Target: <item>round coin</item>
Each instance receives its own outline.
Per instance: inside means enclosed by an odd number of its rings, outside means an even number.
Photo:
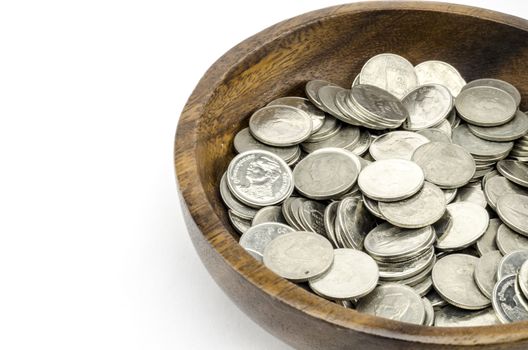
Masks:
[[[457,194],[455,200],[456,202],[460,202],[464,201],[471,202],[480,206],[484,208],[487,206],[487,201],[484,193],[480,184],[480,182],[475,182],[477,183],[472,183],[458,189]]]
[[[262,261],[263,253],[266,247],[272,240],[280,235],[293,231],[293,229],[286,225],[278,223],[263,223],[249,228],[240,238],[239,244],[258,260]]]
[[[497,79],[484,78],[480,79],[474,80],[466,84],[463,88],[463,90],[478,86],[489,86],[497,88],[504,91],[508,93],[513,97],[515,101],[517,106],[520,104],[521,98],[520,92],[511,84],[505,81]]]
[[[312,123],[312,133],[320,130],[323,125],[325,118],[325,113],[318,108],[307,99],[300,97],[292,97],[284,97],[276,99],[269,103],[268,106],[279,105],[284,105],[294,107],[299,109],[307,113],[311,117]]]
[[[502,223],[499,219],[495,218],[490,219],[488,227],[485,232],[483,236],[480,237],[476,243],[476,248],[481,256],[489,252],[498,250],[496,242],[497,232],[498,234],[498,229]]]
[[[497,170],[505,177],[509,180],[519,185],[524,187],[528,187],[528,165],[522,162],[514,160],[502,160],[497,163]]]
[[[359,143],[361,134],[359,128],[354,126],[348,125],[343,125],[338,132],[328,138],[318,142],[306,142],[301,145],[304,151],[308,153],[311,153],[317,150],[330,147],[347,149],[348,150],[352,149]]]
[[[502,157],[508,154],[513,147],[513,142],[495,142],[484,140],[472,134],[466,124],[462,124],[453,129],[453,133],[452,137],[453,143],[460,145],[470,153],[475,156],[494,158],[498,157],[497,161]]]
[[[245,233],[251,226],[251,221],[246,219],[244,219],[236,215],[236,214],[233,210],[229,209],[228,212],[228,216],[231,223],[237,232],[241,234]]]
[[[242,203],[236,198],[232,194],[228,186],[227,181],[226,173],[224,173],[221,179],[220,184],[220,194],[224,202],[229,209],[232,210],[235,215],[241,219],[250,220],[256,215],[257,211],[256,209],[249,207]]]
[[[252,221],[252,226],[255,226],[259,224],[266,223],[273,223],[273,222],[277,223],[288,224],[287,223],[282,213],[282,208],[278,206],[267,206],[269,207],[264,207],[259,210],[255,215]]]
[[[457,96],[466,83],[458,71],[452,66],[445,62],[433,60],[420,63],[414,68],[418,79],[418,83],[421,85],[432,83],[440,84],[448,88],[453,97]]]
[[[497,213],[503,222],[515,231],[528,237],[528,196],[516,194],[506,194],[499,197],[497,201]]]
[[[510,323],[512,322],[528,320],[528,311],[521,303],[518,296],[515,291],[516,275],[508,275],[499,280],[495,286],[493,294],[492,304],[497,316],[502,323]]]
[[[269,243],[264,250],[263,259],[264,265],[281,277],[297,282],[307,281],[320,276],[328,270],[332,264],[334,256],[334,252],[331,243],[325,238],[320,235],[309,232],[300,231],[283,234],[278,236]]]
[[[336,104],[336,96],[339,92],[344,91],[348,91],[338,86],[324,86],[319,89],[318,94],[320,101],[321,101],[323,110],[329,113],[335,117],[343,121],[347,121],[347,119],[340,110]]]
[[[506,276],[511,275],[517,275],[521,267],[528,259],[528,250],[516,250],[504,256],[500,261],[497,270],[496,275],[499,280]]]
[[[451,143],[450,133],[449,134],[442,130],[438,128],[427,128],[429,129],[425,129],[417,131],[416,133],[421,135],[424,136],[429,139],[430,142],[438,142]],[[449,125],[449,133],[450,131],[451,133],[451,128]]]
[[[400,125],[409,117],[409,113],[397,97],[378,87],[370,85],[357,85],[351,89],[350,97],[358,107],[374,116],[391,124],[394,123],[396,127]]]
[[[324,110],[323,106],[318,95],[318,92],[321,87],[326,86],[338,86],[334,84],[323,80],[311,80],[306,84],[305,89],[306,94],[309,99],[313,104],[319,108]]]
[[[506,255],[517,250],[528,250],[528,237],[523,236],[512,230],[507,226],[501,223],[497,231],[496,243],[499,249],[503,255]]]
[[[491,251],[481,256],[475,266],[474,278],[477,285],[481,291],[487,298],[491,300],[494,286],[497,281],[497,272],[499,264],[502,258],[502,254],[497,250],[495,251]]]
[[[248,128],[244,128],[235,135],[233,143],[235,148],[238,153],[241,153],[252,150],[263,150],[268,151],[275,154],[280,157],[287,162],[295,158],[296,155],[299,150],[299,146],[298,145],[287,147],[275,147],[264,144],[255,139],[251,134]]]
[[[426,143],[430,142],[426,137],[413,132],[405,131],[393,131],[382,135],[373,141],[369,149],[370,154],[375,160],[390,159],[400,159],[411,160],[412,155],[418,147]]]
[[[420,130],[432,127],[438,124],[447,117],[451,110],[453,105],[453,98],[449,90],[444,86],[436,84],[429,84],[420,86],[410,92],[402,99],[402,103],[409,112],[409,116],[403,124],[403,128],[407,130]]]
[[[488,203],[490,207],[496,210],[497,201],[500,196],[507,194],[516,194],[528,196],[528,190],[525,189],[517,185],[510,181],[506,178],[502,176],[495,176],[486,180],[484,187],[484,194]]]
[[[478,86],[463,90],[458,96],[455,102],[455,106],[458,112],[460,117],[469,123],[481,126],[495,126],[504,124],[513,118],[517,109],[517,105],[513,97],[503,90],[488,86]]]
[[[470,131],[477,136],[483,139],[491,141],[513,141],[528,133],[528,116],[524,113],[518,110],[517,110],[513,119],[506,123],[498,126],[490,127],[483,127],[469,124],[468,126]]]
[[[435,326],[440,327],[470,327],[487,326],[501,324],[495,313],[494,309],[490,307],[485,309],[476,311],[466,310],[449,305],[438,309],[435,313]]]

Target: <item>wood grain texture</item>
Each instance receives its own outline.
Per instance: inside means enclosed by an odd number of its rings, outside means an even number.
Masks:
[[[180,197],[189,234],[204,264],[217,283],[243,311],[268,331],[298,349],[528,349],[528,322],[500,326],[471,328],[434,328],[410,325],[361,314],[325,300],[277,276],[254,259],[237,244],[237,235],[230,225],[218,189],[219,180],[234,152],[232,142],[235,133],[246,125],[251,113],[276,97],[288,95],[302,95],[304,84],[309,80],[319,78],[349,86],[365,61],[378,53],[391,52],[402,55],[415,64],[427,60],[438,59],[454,64],[468,81],[482,77],[502,78],[518,87],[525,100],[528,89],[528,22],[522,19],[490,11],[451,4],[410,2],[368,2],[333,7],[309,13],[277,24],[244,41],[225,54],[206,72],[189,99],[182,113],[176,134],[175,161]],[[524,100],[522,108],[528,109]]]

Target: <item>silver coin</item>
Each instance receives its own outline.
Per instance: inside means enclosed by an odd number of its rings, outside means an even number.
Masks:
[[[494,287],[492,303],[497,316],[502,323],[510,323],[512,322],[528,320],[528,311],[521,303],[518,296],[515,291],[516,275],[508,275],[501,279]]]
[[[457,97],[460,92],[466,83],[457,70],[452,66],[445,62],[440,61],[430,60],[421,63],[414,67],[418,79],[418,83],[421,85],[432,83],[440,84],[448,88],[453,97]]]
[[[521,267],[518,274],[518,283],[519,287],[525,298],[528,298],[528,261],[525,261]]]
[[[372,291],[376,286],[378,279],[378,267],[375,261],[368,255],[360,251],[352,249],[334,249],[334,260],[332,265],[329,270],[320,277],[310,280],[309,284],[313,291],[324,297],[335,300],[348,300],[363,297]]]
[[[432,225],[433,228],[435,233],[436,237],[441,237],[449,231],[450,231],[453,225],[453,219],[450,213],[446,210],[441,218]]]
[[[528,190],[525,189],[515,184],[504,177],[500,176],[495,176],[486,180],[484,187],[484,192],[487,202],[495,211],[498,198],[503,195],[508,194],[515,194],[524,195],[528,196]]]
[[[425,129],[417,131],[416,133],[426,137],[431,142],[438,142],[451,143],[451,141],[450,134],[448,134],[444,131],[442,129],[436,128],[427,128],[429,129]],[[451,132],[451,128],[449,125],[449,129]]]
[[[498,268],[496,272],[497,279],[501,279],[506,276],[511,275],[517,275],[521,267],[528,259],[528,250],[516,250],[504,256],[500,261],[498,265]]]
[[[251,226],[251,221],[246,219],[240,218],[242,217],[237,216],[233,210],[229,209],[228,212],[228,216],[230,221],[232,225],[238,233],[242,234],[246,232]]]
[[[365,129],[364,129],[360,131],[360,136],[357,144],[352,147],[346,147],[346,149],[359,156],[363,155],[368,151],[370,146],[371,146],[372,138],[369,132]],[[360,161],[362,160],[360,157]]]
[[[325,227],[324,222],[324,211],[327,207],[323,204],[315,201],[309,200],[302,202],[301,210],[299,211],[299,215],[302,226],[304,230],[316,233],[326,237],[327,236]]]
[[[318,95],[318,92],[321,87],[326,86],[338,86],[334,84],[323,80],[311,80],[306,84],[305,89],[306,94],[309,99],[313,104],[319,108],[324,110],[323,106]]]
[[[252,136],[248,128],[244,128],[238,132],[235,136],[233,143],[235,148],[238,153],[241,153],[252,150],[263,150],[268,151],[275,154],[280,157],[287,162],[295,158],[299,149],[298,145],[287,147],[275,147],[264,144],[260,142]]]
[[[407,160],[395,159],[387,159],[374,162],[363,169],[359,175],[358,180],[358,184],[362,192],[369,197],[376,200],[385,201],[398,201],[410,197],[419,191],[423,185],[424,181],[424,173],[420,167],[415,163]]]
[[[431,303],[434,309],[439,308],[446,306],[448,303],[433,289],[427,293],[426,297]]]
[[[380,279],[387,281],[395,281],[407,279],[418,274],[430,266],[435,257],[434,252],[434,247],[431,247],[428,251],[412,259],[400,262],[392,262],[386,263],[382,262],[378,262]]]
[[[502,254],[497,250],[491,251],[484,254],[480,257],[475,267],[474,278],[477,285],[482,293],[489,299],[491,300],[494,286],[497,281],[497,272],[499,264],[502,258]]]
[[[514,99],[517,106],[519,105],[521,100],[521,96],[518,90],[514,86],[509,83],[502,80],[496,79],[485,78],[481,79],[474,80],[466,84],[463,88],[463,90],[478,86],[489,86],[497,88],[502,90],[510,94]]]
[[[270,206],[281,202],[285,199],[290,196],[293,190],[293,175],[288,165],[279,157],[270,152],[259,150],[254,150],[242,153],[236,156],[229,164],[226,177],[228,186],[232,194],[239,200],[245,204],[255,207]]]
[[[445,120],[444,120],[438,124],[432,127],[432,129],[437,130],[439,130],[445,133],[449,138],[449,142],[453,142],[451,140],[452,133],[452,129],[451,125],[447,119]]]
[[[499,173],[500,173],[511,181],[519,185],[524,187],[528,187],[528,167],[525,163],[513,160],[502,160],[497,163],[497,169]]]
[[[268,106],[279,105],[284,105],[294,107],[299,109],[307,113],[311,117],[312,123],[312,133],[320,130],[323,125],[325,118],[325,113],[318,108],[313,104],[308,99],[300,97],[284,97],[276,99],[269,103]]]
[[[491,141],[513,141],[528,133],[528,116],[524,113],[518,110],[517,110],[513,119],[506,123],[498,126],[488,127],[477,126],[469,124],[468,126],[470,131],[477,136],[483,139]]]
[[[403,124],[403,128],[407,130],[420,130],[432,127],[438,124],[448,116],[453,106],[453,98],[449,90],[444,86],[436,84],[429,84],[420,86],[410,92],[402,99],[402,103],[409,112],[409,116]]]
[[[324,140],[317,142],[312,142],[306,143],[306,142],[301,145],[304,151],[308,153],[314,152],[317,150],[330,147],[347,149],[349,150],[354,148],[358,144],[360,140],[360,131],[358,127],[347,125],[343,125],[339,131],[332,136]]]
[[[520,274],[517,274],[515,283],[514,285],[515,293],[520,303],[523,307],[525,309],[528,311],[528,300],[525,296],[524,293],[521,289],[520,284]]]
[[[489,223],[489,213],[482,207],[473,203],[467,202],[456,202],[447,205],[447,210],[451,216],[453,221],[452,227],[439,238],[436,243],[436,248],[440,250],[457,250],[465,248],[474,243],[485,233]]]
[[[528,238],[519,234],[511,229],[507,226],[501,223],[497,231],[496,243],[499,249],[503,255],[506,255],[517,250],[528,250]]]
[[[435,311],[435,326],[440,327],[469,327],[488,326],[500,324],[500,322],[495,313],[494,309],[490,307],[482,310],[473,311],[461,309],[454,306],[449,305]]]
[[[498,171],[494,170],[484,176],[481,181],[483,189],[484,188],[485,188],[487,180],[499,175]]]
[[[370,154],[375,160],[392,159],[400,159],[411,160],[412,155],[418,147],[426,143],[431,142],[426,137],[413,132],[405,131],[393,131],[388,133],[387,133],[380,136],[373,141],[369,149]]]
[[[322,104],[323,108],[326,112],[339,119],[346,122],[348,119],[343,114],[340,110],[336,104],[336,94],[341,91],[349,91],[338,86],[324,86],[318,90],[318,95],[320,100]]]
[[[253,136],[259,141],[269,145],[282,147],[295,145],[300,143],[307,139],[312,133],[312,119],[306,112],[294,107],[279,105],[281,106],[270,106],[264,107],[258,110],[250,117],[249,124],[249,128]]]
[[[220,194],[224,202],[228,208],[232,210],[235,215],[241,219],[250,220],[256,215],[257,211],[256,209],[247,206],[234,197],[228,187],[226,173],[224,173],[221,179],[220,184]]]
[[[458,189],[456,197],[454,202],[460,202],[465,201],[473,203],[478,205],[484,208],[487,206],[487,201],[483,190],[481,184],[477,181],[476,185],[472,184],[467,185]]]
[[[362,198],[365,205],[365,206],[370,213],[379,218],[384,220],[385,219],[381,213],[379,209],[379,202],[372,199],[363,195]]]
[[[310,154],[300,161],[294,169],[293,172],[295,187],[297,191],[306,197],[314,199],[328,199],[334,196],[347,192],[355,183],[361,168],[358,157],[352,153],[348,151],[336,148],[324,148],[316,151]]]
[[[355,106],[379,119],[391,124],[394,123],[395,127],[399,126],[409,117],[409,113],[397,97],[394,96],[382,89],[371,85],[358,85],[352,88],[349,96],[352,100]]]
[[[490,301],[480,290],[476,284],[473,277],[475,266],[478,262],[478,258],[468,255],[462,254],[452,254],[439,259],[436,263],[432,271],[432,277],[434,286],[437,292],[448,302],[453,305],[464,309],[473,310],[483,309],[490,305]]]
[[[258,225],[258,224],[274,222],[278,223],[287,224],[287,223],[282,213],[282,208],[279,206],[267,206],[269,207],[264,207],[259,210],[255,215],[252,221],[252,226]]]
[[[424,171],[426,180],[442,188],[456,188],[461,187],[468,183],[474,175],[476,170],[475,162],[472,156],[464,149],[457,145],[439,142],[431,142],[418,147],[412,156],[412,160],[418,164]]]
[[[499,250],[496,243],[496,239],[499,226],[502,224],[500,220],[496,218],[492,218],[494,219],[490,219],[489,224],[487,229],[483,236],[480,237],[476,243],[476,248],[481,256],[489,252]]]
[[[422,287],[421,284],[423,283],[428,284],[427,280],[430,278],[432,270],[436,261],[436,256],[433,256],[430,264],[426,266],[424,270],[415,275],[405,279],[397,280],[399,281],[395,281],[400,284],[404,284],[409,286],[416,290]],[[384,281],[380,280],[379,284],[387,284]],[[418,294],[422,296],[421,293]]]
[[[364,65],[361,70],[359,80],[360,84],[366,84],[373,85],[388,91],[395,96],[400,99],[413,89],[418,85],[418,80],[414,68],[411,63],[404,58],[395,54],[386,53],[375,56],[369,59]]]
[[[457,189],[456,188],[454,189],[442,189],[443,192],[445,197],[446,204],[448,204],[452,202],[456,197],[457,193]]]
[[[430,301],[426,298],[422,298],[422,301],[424,306],[425,314],[424,325],[427,326],[432,326],[434,325],[434,321],[435,315],[433,307]]]
[[[425,318],[425,311],[423,303],[420,296],[411,288],[407,286],[399,284],[392,283],[380,286],[359,301],[356,307],[357,311],[397,321],[422,325]]]
[[[361,199],[353,197],[349,197],[342,200],[339,204],[336,217],[336,225],[339,227],[345,247],[361,250],[363,249],[363,243],[366,235],[371,231],[375,224],[364,205]]]
[[[292,228],[286,225],[278,223],[264,223],[249,228],[246,232],[244,232],[240,238],[239,244],[258,260],[262,261],[263,252],[267,246],[272,240],[281,235],[289,232],[293,232]]]
[[[333,248],[330,242],[325,238],[320,235],[309,232],[300,231],[283,234],[278,236],[269,243],[264,250],[263,259],[264,265],[281,277],[297,282],[307,281],[320,276],[328,270],[332,264],[334,256]]]
[[[297,218],[300,209],[303,203],[306,199],[298,197],[290,197],[285,200],[282,206],[282,212],[284,217],[289,225],[298,231],[302,231],[303,229],[300,223],[300,219]]]
[[[520,194],[504,194],[497,199],[497,213],[502,221],[512,229],[517,232],[526,236],[528,236],[528,196],[518,195]]]
[[[460,117],[469,123],[481,126],[495,126],[505,124],[513,118],[517,109],[517,105],[513,97],[503,90],[488,86],[478,86],[463,90],[458,96],[455,102],[455,105]]]
[[[432,224],[439,220],[443,215],[446,209],[446,205],[445,196],[441,189],[431,183],[425,182],[421,190],[411,197],[401,201],[395,202],[379,202],[379,209],[384,218],[393,225],[406,228],[418,228],[427,226]]]
[[[422,297],[426,296],[433,288],[432,278],[429,275],[427,278],[420,282],[412,286],[411,287]]]
[[[452,138],[454,143],[459,145],[466,149],[470,153],[475,156],[486,157],[501,157],[508,154],[513,147],[513,142],[495,142],[484,140],[474,135],[469,130],[467,125],[463,124],[453,129],[453,134]]]
[[[341,128],[341,122],[332,116],[326,115],[322,126],[319,130],[313,133],[304,143],[313,142],[319,142],[327,139],[331,137],[337,133]]]
[[[326,207],[323,218],[324,222],[325,229],[327,234],[327,238],[330,240],[334,247],[340,247],[336,239],[335,224],[336,217],[337,213],[337,209],[339,205],[339,202],[332,202]]]

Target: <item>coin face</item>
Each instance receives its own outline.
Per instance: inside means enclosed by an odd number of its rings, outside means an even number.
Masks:
[[[353,249],[334,249],[334,262],[328,271],[320,277],[310,280],[309,283],[310,287],[318,294],[334,300],[348,300],[363,297],[372,291],[376,286],[378,279],[378,267],[375,261],[368,255],[360,251]]]
[[[318,142],[306,142],[302,144],[302,147],[305,152],[310,153],[320,149],[330,147],[348,149],[348,150],[352,149],[359,143],[360,139],[360,131],[358,127],[347,125],[343,125],[337,133],[326,139]]]
[[[507,226],[501,223],[497,231],[496,243],[499,249],[503,255],[506,255],[517,250],[528,250],[528,238],[519,234],[511,229]]]
[[[411,197],[401,201],[395,202],[379,202],[379,209],[381,213],[387,221],[396,226],[407,228],[418,228],[427,226],[433,224],[441,218],[446,209],[446,203],[444,194],[441,189],[431,183],[425,182],[421,190]]]
[[[249,228],[240,238],[239,244],[258,260],[262,262],[263,253],[265,248],[272,240],[280,235],[290,232],[294,232],[292,228],[286,225],[278,223],[263,223]]]
[[[462,254],[452,254],[439,259],[432,270],[433,283],[436,290],[443,298],[451,304],[460,308],[470,310],[476,310],[483,309],[490,305],[490,301],[486,296],[482,294],[475,282],[473,277],[475,266],[478,262],[478,258],[468,255]]]
[[[449,305],[439,309],[435,313],[435,326],[440,327],[470,327],[487,326],[501,324],[495,313],[494,309],[490,307],[480,310],[475,311],[473,310],[466,310]]]
[[[460,202],[464,201],[471,202],[480,206],[484,208],[487,206],[487,201],[483,190],[480,182],[475,182],[477,183],[472,183],[458,189],[457,194],[455,200],[456,202]]]
[[[515,231],[528,237],[528,196],[516,194],[504,194],[497,199],[497,213],[503,222]]]
[[[490,219],[488,227],[485,232],[483,236],[480,237],[476,243],[476,247],[478,251],[481,256],[489,252],[499,250],[496,243],[497,232],[499,227],[502,223],[499,219],[495,218]]]
[[[298,144],[307,139],[312,134],[312,119],[307,113],[297,108],[289,106],[277,105],[279,106],[267,106],[256,111],[251,117],[249,123],[249,128],[253,136],[259,141],[272,146],[276,146],[280,147]]]
[[[419,85],[422,85],[432,83],[440,84],[448,88],[453,97],[456,97],[460,92],[466,83],[456,68],[445,62],[432,60],[423,62],[414,67],[418,80]]]
[[[491,141],[513,141],[528,133],[528,116],[524,113],[518,110],[517,110],[513,119],[506,123],[498,126],[490,127],[483,127],[469,124],[468,126],[470,131],[477,136],[483,139]]]
[[[474,175],[476,170],[475,162],[472,156],[463,148],[457,145],[439,142],[430,142],[417,148],[411,159],[422,168],[425,174],[425,179],[430,182],[442,188],[448,189],[461,187],[468,183]]]
[[[492,126],[501,125],[511,120],[514,116],[517,109],[517,105],[513,97],[503,90],[488,86],[478,86],[463,90],[458,96],[455,103],[456,108],[461,118],[472,124],[482,126]]]
[[[463,124],[453,129],[453,133],[452,137],[453,143],[457,144],[461,146],[474,156],[487,157],[495,157],[505,155],[513,148],[513,142],[495,142],[484,140],[474,135],[469,130],[467,125]]]
[[[398,98],[404,97],[407,93],[418,85],[418,80],[414,68],[411,63],[404,58],[394,54],[385,53],[374,56],[366,62],[361,71],[359,79],[360,84],[367,84],[376,86],[389,92]]]
[[[320,130],[323,125],[325,118],[325,113],[318,108],[307,99],[306,98],[289,96],[291,97],[284,97],[276,99],[269,103],[268,106],[279,105],[284,105],[294,107],[299,109],[307,113],[311,117],[312,123],[312,133]]]
[[[423,185],[424,179],[424,173],[420,167],[415,163],[407,160],[395,159],[387,159],[374,162],[369,165],[362,170],[358,178],[358,185],[364,194],[373,199],[381,201],[398,201],[409,197],[418,192]]]
[[[510,160],[502,160],[497,163],[497,170],[504,176],[509,180],[523,187],[528,188],[528,167],[525,163],[518,161],[514,160]]]
[[[420,130],[416,132],[418,134],[426,137],[431,142],[438,142],[451,143],[451,139],[450,136],[451,132],[451,128],[448,122],[447,121],[449,129],[449,133],[446,132],[441,129],[437,128],[431,128]]]
[[[323,80],[310,80],[305,86],[305,91],[307,96],[312,103],[319,108],[323,110],[324,110],[323,106],[318,95],[318,90],[324,86],[338,86],[334,84]]]
[[[489,223],[489,213],[482,207],[473,203],[467,202],[456,202],[447,205],[447,210],[451,216],[453,221],[452,227],[437,239],[436,247],[440,250],[453,250],[462,249],[476,242],[485,232]]]
[[[475,269],[474,275],[475,281],[481,292],[489,299],[491,299],[494,286],[497,281],[497,272],[499,264],[502,258],[502,254],[497,250],[485,253],[481,256],[476,264]]]
[[[236,156],[230,163],[226,174],[226,178],[229,189],[236,198],[249,206],[258,207],[273,205],[281,202],[285,199],[290,196],[293,190],[293,176],[291,171],[287,164],[280,158],[272,153],[260,150],[255,150],[242,153]]]
[[[329,269],[332,264],[334,256],[334,252],[331,243],[325,238],[315,233],[299,231],[301,232],[292,232],[280,235],[271,241],[265,248],[263,260],[264,264],[271,270],[281,277],[294,281],[299,282],[307,281],[320,276]]]
[[[353,154],[345,150],[334,148],[324,148],[316,151],[310,154],[300,161],[294,169],[293,174],[296,189],[306,197],[314,199],[327,199],[345,192],[349,190],[355,183],[361,168],[358,158]]]
[[[504,177],[500,176],[494,176],[486,181],[484,187],[484,193],[487,201],[490,206],[495,210],[496,210],[497,201],[500,196],[507,194],[516,194],[528,196],[528,191],[521,187],[515,184]]]
[[[282,213],[282,210],[280,206],[267,206],[269,207],[264,207],[259,210],[255,215],[252,221],[252,226],[255,226],[259,224],[266,223],[273,223],[273,222],[277,223],[288,224],[287,223]]]
[[[224,173],[221,179],[220,184],[220,194],[224,202],[229,209],[239,218],[247,220],[250,220],[256,215],[257,211],[256,209],[249,207],[242,203],[236,198],[232,194],[227,184],[227,180],[226,173]]]
[[[432,127],[438,124],[447,117],[451,110],[453,105],[453,98],[449,90],[442,85],[434,84],[429,84],[420,86],[411,91],[402,99],[402,103],[409,112],[409,116],[403,124],[403,128],[407,130],[420,130]]]
[[[506,276],[511,275],[516,275],[519,271],[521,267],[528,259],[528,250],[518,250],[510,253],[505,256],[500,260],[497,271],[496,276],[497,274],[497,279],[501,279]]]
[[[361,312],[397,321],[422,325],[425,318],[425,311],[423,303],[420,296],[410,287],[403,285],[392,283],[378,287],[372,292],[358,302],[356,309]]]
[[[518,296],[515,291],[516,275],[509,275],[502,278],[495,286],[493,294],[492,304],[497,316],[502,323],[510,323],[512,322],[528,320],[528,311],[521,303]]]
[[[397,127],[399,125],[410,115],[399,99],[381,88],[371,85],[359,85],[352,88],[350,96],[357,106],[367,112],[388,122],[395,122]]]
[[[517,106],[519,105],[521,100],[521,96],[518,90],[514,86],[509,83],[502,80],[497,79],[483,78],[484,79],[479,79],[471,81],[463,87],[463,90],[478,86],[489,86],[497,88],[504,91],[508,93],[513,97],[515,101]]]
[[[403,131],[394,131],[387,133],[380,136],[373,141],[370,147],[369,151],[371,155],[375,160],[392,159],[400,159],[411,160],[412,155],[418,147],[426,143],[430,142],[428,138],[413,132]]]

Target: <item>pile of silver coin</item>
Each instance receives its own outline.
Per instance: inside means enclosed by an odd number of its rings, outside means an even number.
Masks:
[[[427,61],[414,66],[402,56],[385,53],[373,57],[366,62],[349,89],[321,80],[308,81],[305,88],[306,97],[281,97],[253,113],[247,127],[234,136],[234,148],[239,153],[230,163],[220,182],[220,194],[228,209],[228,217],[240,235],[240,246],[275,273],[347,308],[394,320],[428,326],[478,326],[528,320],[528,164],[528,116],[519,110],[521,95],[513,85],[499,79],[479,79],[467,83],[453,66],[441,61]]]

